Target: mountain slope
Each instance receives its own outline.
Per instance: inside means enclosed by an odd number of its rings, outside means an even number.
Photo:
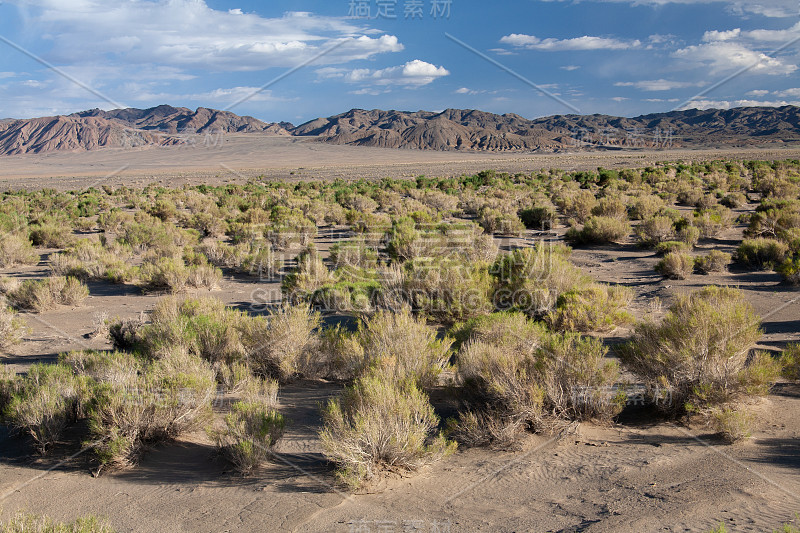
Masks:
[[[293,135],[315,136],[328,143],[398,148],[445,150],[517,151],[558,151],[573,148],[579,145],[600,148],[741,146],[793,142],[800,142],[800,107],[786,106],[779,108],[754,107],[725,110],[688,110],[626,118],[601,115],[560,115],[529,120],[514,114],[496,115],[480,111],[449,109],[439,113],[423,111],[408,112],[355,109],[339,115],[313,120],[292,130]]]

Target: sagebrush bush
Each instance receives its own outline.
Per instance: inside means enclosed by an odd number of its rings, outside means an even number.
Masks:
[[[72,521],[64,522],[56,521],[48,517],[19,511],[7,521],[0,523],[0,532],[5,533],[115,533],[114,529],[96,517],[90,515],[77,518]]]
[[[582,229],[570,228],[565,237],[566,241],[581,244],[600,244],[616,242],[627,236],[631,232],[631,227],[626,218],[623,220],[606,216],[591,216],[586,219]]]
[[[569,252],[569,248],[540,244],[535,247],[520,249],[500,257],[493,266],[491,271],[496,279],[496,287],[494,297],[495,306],[501,309],[516,309],[535,317],[541,317],[555,309],[559,296],[569,291],[583,288],[591,284],[591,280],[565,258]]]
[[[531,229],[545,231],[551,229],[557,220],[557,214],[554,206],[535,206],[531,208],[519,211],[518,216],[526,228]]]
[[[796,254],[795,256],[789,257],[776,268],[776,271],[782,276],[784,280],[791,284],[796,285],[800,284],[800,254]]]
[[[370,318],[360,323],[357,337],[360,348],[350,347],[356,351],[348,357],[354,363],[361,357],[360,373],[370,370],[388,379],[399,381],[409,381],[422,388],[430,388],[437,384],[441,371],[448,365],[451,353],[450,349],[453,340],[447,337],[439,339],[435,328],[428,326],[424,319],[416,318],[405,308],[396,312],[381,310]]]
[[[76,377],[71,368],[65,365],[35,364],[29,370],[26,376],[16,386],[9,399],[5,412],[5,418],[11,427],[32,437],[36,450],[40,453],[44,453],[58,441],[68,424],[75,421],[83,411],[89,395],[87,381]]]
[[[319,313],[313,311],[306,305],[285,305],[270,315],[266,321],[256,321],[250,325],[246,336],[245,345],[252,368],[258,373],[285,382],[301,375],[313,376],[317,373],[315,356],[318,339],[316,332],[321,320]]]
[[[435,432],[440,423],[426,395],[412,383],[386,379],[373,375],[357,378],[353,386],[346,389],[339,399],[330,400],[324,410],[324,426],[320,436],[326,457],[337,465],[337,478],[353,490],[361,488],[377,479],[385,472],[407,475],[453,452],[456,445]]]
[[[680,252],[669,252],[655,265],[655,270],[663,276],[669,279],[675,279],[679,280],[686,279],[692,273],[694,266],[694,260],[688,253]]]
[[[43,312],[51,309],[58,305],[78,306],[89,296],[89,289],[75,277],[52,276],[41,280],[26,280],[15,289],[7,294],[9,302],[17,308],[38,312]]]
[[[742,406],[726,406],[713,409],[711,415],[712,424],[720,436],[728,443],[733,443],[751,436],[752,432],[752,428],[755,423],[755,415]]]
[[[140,372],[116,374],[124,377],[116,381],[102,381],[96,385],[89,407],[90,437],[97,443],[94,449],[99,466],[98,471],[107,467],[121,467],[135,464],[149,445],[174,438],[184,432],[202,426],[208,419],[211,413],[211,401],[217,389],[213,371],[208,364],[197,357],[177,349],[152,362],[140,362]],[[125,359],[135,357],[128,354],[117,353],[109,364],[129,367],[138,364]],[[124,362],[117,363],[114,358]]]
[[[30,239],[35,246],[47,248],[64,248],[72,242],[72,228],[63,221],[52,222],[47,221],[37,224],[31,225],[29,235]]]
[[[30,241],[24,236],[7,233],[0,233],[0,267],[6,268],[18,265],[22,265],[37,264],[40,258],[39,254],[35,252]]]
[[[642,245],[652,247],[662,242],[675,240],[675,233],[674,224],[672,218],[665,216],[657,216],[655,215],[643,220],[636,229],[636,234]]]
[[[800,380],[800,344],[796,343],[789,343],[784,349],[780,361],[782,368],[781,373],[786,379],[795,380]]]
[[[212,433],[218,447],[240,473],[246,475],[259,467],[272,454],[271,450],[282,436],[285,428],[285,420],[277,410],[277,397],[278,385],[276,381],[260,381],[246,388],[243,398],[232,405],[231,410],[225,417],[225,427],[221,430]]]
[[[76,277],[83,280],[90,279],[99,280],[103,279],[114,282],[130,281],[133,276],[134,270],[129,264],[132,254],[132,249],[112,242],[107,248],[100,243],[86,239],[80,239],[62,253],[50,255],[50,267],[54,274],[59,275]]]
[[[547,323],[553,328],[560,331],[585,332],[608,332],[619,326],[632,322],[634,318],[626,310],[633,298],[633,291],[626,287],[618,285],[605,286],[600,284],[583,289],[570,291],[561,295],[558,300],[556,309],[546,316]]]
[[[789,253],[789,247],[786,243],[773,239],[759,237],[755,239],[744,239],[736,251],[736,260],[739,262],[749,266],[764,269],[772,269],[783,263]]]
[[[17,317],[15,312],[10,308],[5,308],[0,305],[0,350],[5,350],[14,345],[19,343],[28,330],[27,326],[21,319]]]
[[[694,260],[695,269],[704,274],[715,272],[723,272],[730,263],[731,261],[731,255],[727,253],[716,250],[712,250],[707,254],[703,256],[697,257]]]
[[[645,382],[653,398],[661,408],[676,413],[718,405],[748,392],[763,393],[765,383],[769,383],[777,372],[777,367],[763,356],[755,357],[748,366],[748,352],[761,336],[760,319],[740,291],[732,288],[711,286],[692,293],[679,296],[660,323],[644,322],[637,325],[631,341],[619,351],[623,364]]]

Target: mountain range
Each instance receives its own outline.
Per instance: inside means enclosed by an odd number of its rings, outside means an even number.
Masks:
[[[0,120],[0,155],[48,152],[62,150],[77,151],[111,147],[138,147],[152,145],[172,145],[186,142],[186,135],[231,134],[274,135],[304,137],[325,143],[408,149],[509,152],[558,152],[582,148],[603,150],[674,147],[693,148],[761,146],[777,146],[800,142],[800,107],[746,107],[727,110],[689,110],[645,115],[629,118],[604,115],[558,115],[530,120],[515,114],[499,115],[476,110],[449,109],[439,112],[420,111],[414,112],[354,109],[338,115],[313,120],[299,126],[287,122],[266,123],[252,117],[201,107],[194,111],[187,108],[163,105],[147,109],[90,110],[68,115],[19,120],[9,119]]]

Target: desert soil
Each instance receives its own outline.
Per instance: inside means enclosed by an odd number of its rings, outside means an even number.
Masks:
[[[752,439],[728,447],[714,438],[709,429],[657,423],[645,412],[631,406],[616,425],[604,428],[582,423],[556,436],[530,436],[518,451],[465,449],[409,479],[390,479],[368,494],[352,496],[339,491],[316,435],[321,425],[319,406],[342,389],[340,384],[304,380],[281,388],[282,411],[292,422],[272,461],[253,477],[241,478],[217,455],[203,431],[151,450],[137,467],[92,477],[86,452],[65,446],[45,458],[33,458],[23,440],[0,432],[0,507],[6,516],[20,508],[66,520],[88,513],[99,515],[120,531],[453,531],[707,531],[723,521],[731,532],[769,531],[794,518],[800,506],[800,384],[781,383],[755,407],[759,423]],[[740,286],[763,320],[762,349],[778,350],[787,342],[800,341],[800,291],[782,284],[777,273],[733,271],[669,282],[654,272],[655,254],[629,243],[575,249],[571,259],[597,280],[631,286],[637,294],[631,309],[638,319],[659,315],[677,294],[713,283]],[[471,156],[452,163],[453,154],[392,151],[388,160],[370,161],[381,149],[329,150],[324,144],[289,145],[309,158],[300,177],[334,177],[353,168],[350,177],[365,177],[379,167],[383,172],[436,175],[457,174],[491,168],[528,172],[542,167],[587,168],[622,166],[640,166],[663,159],[702,159],[665,152],[645,154],[579,154],[548,156]],[[160,295],[143,295],[135,288],[91,282],[91,295],[82,307],[22,315],[33,331],[1,361],[21,372],[36,361],[54,362],[60,352],[85,348],[108,349],[106,338],[91,335],[101,318],[128,318],[151,309]],[[1,186],[81,188],[95,177],[70,171],[87,154],[62,154],[17,161],[10,157],[0,172]],[[228,304],[258,312],[281,297],[278,283],[227,273],[219,290],[210,293]],[[133,187],[158,179],[171,184],[243,178],[188,172],[178,180],[166,160],[155,159],[152,174],[140,176],[123,172],[112,178]],[[742,238],[742,225],[699,247],[730,252]],[[46,253],[38,266],[0,271],[0,276],[39,277],[48,274]],[[119,162],[118,155],[92,154],[99,173]],[[276,175],[302,163],[288,156],[273,158]],[[319,247],[324,251],[333,239],[334,228],[320,232]],[[797,157],[792,151],[769,156],[747,152],[739,158]],[[513,247],[543,237],[529,232],[523,239],[501,244]],[[454,406],[433,396],[440,413],[451,414]],[[612,345],[629,334],[620,329],[607,337]],[[47,173],[56,166],[64,170],[55,180]],[[564,227],[553,232],[560,239]]]

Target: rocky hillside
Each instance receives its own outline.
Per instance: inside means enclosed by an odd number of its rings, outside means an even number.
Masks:
[[[722,110],[686,110],[627,118],[602,115],[559,115],[530,120],[514,114],[498,115],[480,111],[449,109],[442,112],[411,112],[356,109],[327,118],[320,118],[296,127],[289,123],[266,123],[252,117],[201,107],[194,111],[187,108],[163,105],[148,109],[90,110],[70,115],[22,120],[0,120],[0,155],[44,152],[58,150],[80,151],[106,147],[129,147],[186,143],[186,135],[233,133],[313,137],[320,142],[377,147],[434,150],[517,152],[560,152],[578,148],[603,150],[670,147],[703,148],[715,147],[776,146],[800,142],[800,107],[790,106],[777,108],[757,107]]]
[[[193,111],[187,108],[179,108],[164,105],[148,109],[138,109],[132,108],[107,111],[96,109],[68,115],[21,120],[0,120],[0,155],[49,152],[58,150],[79,151],[108,147],[124,148],[151,145],[168,145],[186,142],[186,135],[214,133],[255,133],[269,135],[290,135],[288,128],[294,128],[290,123],[273,124],[265,123],[252,117],[240,116],[230,112],[204,108]]]
[[[321,141],[339,144],[417,149],[500,151],[559,151],[573,149],[578,146],[603,149],[670,147],[694,147],[771,145],[800,142],[800,107],[786,106],[779,108],[754,107],[725,110],[689,110],[627,118],[602,115],[559,115],[529,120],[514,114],[497,115],[480,111],[450,109],[437,113],[423,111],[408,112],[355,109],[333,117],[316,119],[294,129],[292,134],[317,136]]]

